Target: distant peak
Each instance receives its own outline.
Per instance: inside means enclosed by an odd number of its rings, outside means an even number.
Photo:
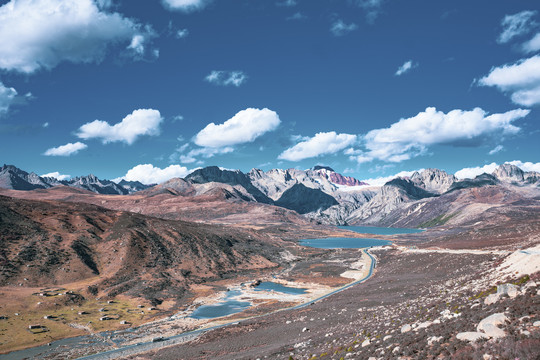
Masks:
[[[319,165],[315,165],[313,168],[314,171],[319,170],[324,170],[322,169],[327,170],[332,172],[336,172],[333,169],[327,166]]]

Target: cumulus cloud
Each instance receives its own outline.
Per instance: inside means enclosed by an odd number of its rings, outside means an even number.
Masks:
[[[523,51],[525,51],[527,53],[534,52],[540,50],[540,33],[538,33],[530,40],[524,43],[522,47],[523,47]]]
[[[160,125],[163,120],[158,110],[150,109],[138,109],[129,114],[119,123],[111,125],[105,121],[98,120],[82,125],[77,132],[78,137],[84,139],[89,139],[96,138],[101,139],[104,144],[112,142],[122,141],[130,145],[140,136],[144,135],[153,136],[160,134]]]
[[[372,186],[381,186],[390,181],[396,178],[401,177],[405,178],[407,177],[411,177],[414,173],[415,172],[421,172],[425,169],[421,169],[410,171],[402,171],[396,174],[388,176],[366,179],[362,180],[362,181],[367,183]]]
[[[69,156],[78,153],[79,151],[87,148],[86,144],[79,142],[75,142],[77,143],[69,143],[65,145],[60,146],[51,148],[45,151],[43,155],[50,156]]]
[[[163,169],[155,167],[151,164],[141,164],[134,167],[127,172],[125,176],[114,180],[118,182],[123,179],[127,181],[138,181],[144,184],[159,184],[177,177],[183,178],[189,174],[194,170],[188,170],[186,167],[178,165],[171,165]]]
[[[518,160],[507,162],[518,167],[524,171],[528,172],[532,171],[536,172],[540,172],[540,162],[536,163],[528,162],[523,162]]]
[[[493,86],[497,88],[501,91],[511,93],[511,99],[514,103],[525,106],[531,106],[540,104],[540,56],[536,55],[530,58],[520,60],[515,63],[492,68],[489,74],[479,80],[478,83],[481,86]]]
[[[396,76],[400,76],[408,72],[414,68],[418,66],[419,65],[415,63],[414,64],[412,60],[408,60],[402,65],[401,65],[395,73]]]
[[[498,163],[492,162],[493,163],[482,166],[464,168],[456,172],[455,175],[458,179],[473,178],[484,173],[490,174],[494,172],[499,165]],[[518,167],[522,170],[526,172],[540,172],[540,162],[535,163],[531,162],[525,162],[518,160],[514,160],[505,162],[505,163],[514,165]]]
[[[484,173],[490,174],[499,166],[497,163],[493,162],[493,163],[489,164],[479,167],[474,167],[464,168],[458,171],[454,174],[458,179],[473,178]]]
[[[42,177],[47,177],[54,178],[61,181],[65,180],[69,180],[71,177],[71,175],[64,174],[60,174],[57,170],[56,172],[46,173],[48,174],[39,175]]]
[[[14,88],[10,87],[6,87],[0,80],[0,116],[8,112],[9,109],[13,102],[14,102],[17,95],[17,91]]]
[[[342,20],[338,19],[331,25],[330,30],[334,36],[343,36],[357,29],[358,28],[357,24],[353,23],[347,24]]]
[[[137,36],[145,36],[148,32],[149,27],[144,27],[138,23],[117,13],[107,12],[107,4],[86,0],[12,0],[0,7],[0,68],[25,73],[32,73],[40,69],[52,69],[61,62],[66,61],[77,63],[100,62],[105,55],[108,45],[118,43],[132,43]]]
[[[263,109],[249,108],[239,112],[230,119],[221,124],[210,123],[197,134],[194,138],[195,144],[204,147],[216,148],[220,147],[233,146],[238,144],[252,142],[257,138],[267,132],[275,130],[281,122],[277,113],[266,108]]]
[[[316,157],[321,155],[332,154],[344,149],[352,144],[356,141],[357,137],[356,135],[346,134],[338,134],[333,131],[331,132],[324,132],[318,133],[313,137],[298,143],[285,151],[279,155],[279,159],[282,159],[292,161],[298,161],[309,158]]]
[[[532,18],[537,14],[537,11],[526,10],[512,15],[506,15],[501,22],[501,25],[503,29],[497,40],[500,43],[506,43],[516,37],[529,33],[532,29],[538,25]]]
[[[489,115],[483,109],[477,108],[470,111],[458,110],[453,110],[445,114],[433,107],[428,107],[424,112],[420,112],[416,116],[400,120],[387,128],[371,130],[362,139],[367,150],[353,155],[357,155],[357,161],[364,162],[376,159],[392,162],[401,162],[424,153],[430,145],[439,144],[449,144],[470,141],[482,136],[513,134],[519,132],[520,128],[512,124],[516,120],[520,119],[528,115],[530,110],[520,109]]]
[[[223,86],[228,86],[230,85],[238,87],[247,81],[247,76],[244,72],[240,71],[219,71],[215,70],[205,77],[205,81],[216,85]]]
[[[210,3],[210,0],[161,0],[164,7],[170,10],[179,11],[187,13],[203,9],[207,5]]]
[[[489,151],[489,155],[493,155],[503,150],[504,150],[504,146],[500,145],[497,145],[496,147]]]

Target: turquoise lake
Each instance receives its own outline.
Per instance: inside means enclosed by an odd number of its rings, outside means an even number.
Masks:
[[[260,291],[274,291],[286,294],[297,295],[304,294],[306,293],[306,289],[302,288],[298,288],[288,287],[278,283],[272,282],[261,282],[261,284],[256,287],[255,290]]]
[[[334,238],[306,239],[299,241],[301,245],[317,248],[331,249],[340,248],[365,248],[375,246],[391,245],[391,242],[386,240],[366,238],[348,238],[336,237]],[[382,235],[388,235],[405,234],[423,232],[419,229],[399,228],[369,227],[355,226],[340,226],[339,228],[362,233]]]
[[[231,291],[228,291],[224,301],[217,304],[211,305],[204,305],[199,307],[192,313],[191,317],[197,319],[210,319],[229,315],[237,313],[242,311],[250,307],[252,303],[245,301],[241,301],[230,299],[236,296],[241,295],[241,291],[235,290]]]

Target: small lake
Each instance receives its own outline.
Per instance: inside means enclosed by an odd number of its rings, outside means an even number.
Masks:
[[[348,230],[353,231],[359,233],[376,234],[381,235],[387,235],[406,234],[423,232],[424,230],[420,229],[404,228],[393,228],[381,227],[359,226],[339,226],[340,229]]]
[[[375,246],[391,245],[391,242],[386,240],[365,238],[348,238],[336,237],[334,238],[308,239],[299,241],[301,245],[317,248],[329,249],[342,248],[365,248]],[[372,227],[360,226],[339,226],[339,228],[365,234],[390,235],[415,233],[425,231],[420,229],[398,228]]]
[[[272,282],[261,282],[255,289],[255,290],[260,291],[273,291],[282,293],[287,294],[296,295],[305,294],[307,289],[301,288],[288,287],[278,283]]]
[[[335,237],[331,238],[311,239],[301,240],[300,243],[301,245],[306,246],[317,248],[329,249],[344,248],[350,249],[357,248],[365,248],[373,246],[379,246],[390,245],[392,241],[383,240],[379,239],[359,238],[346,238]]]
[[[219,303],[211,305],[203,305],[198,308],[192,313],[190,317],[197,319],[210,319],[229,315],[233,314],[238,313],[250,307],[252,303],[245,301],[240,301],[232,299],[237,296],[241,295],[241,291],[235,290],[231,290],[233,291],[228,291],[224,299]]]

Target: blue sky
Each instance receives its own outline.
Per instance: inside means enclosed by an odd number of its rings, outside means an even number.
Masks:
[[[211,165],[244,170],[298,167],[304,169],[320,163],[361,179],[370,179],[421,168],[436,167],[452,172],[515,160],[529,170],[539,170],[540,42],[540,7],[537,1],[505,1],[279,0],[162,0],[148,1],[106,0],[0,0],[0,149],[2,161],[39,174],[82,175],[93,173],[102,179],[124,177],[149,183],[187,174],[190,169]]]

